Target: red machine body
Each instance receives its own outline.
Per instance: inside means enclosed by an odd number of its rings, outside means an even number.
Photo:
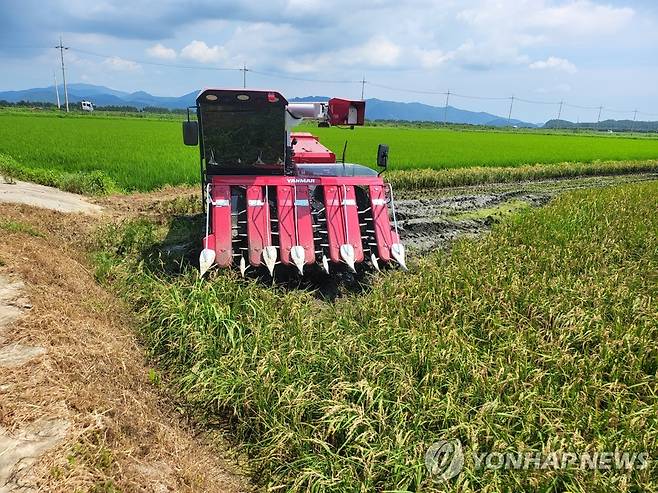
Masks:
[[[363,125],[365,112],[365,102],[333,99],[326,103],[289,103],[278,93],[270,91],[224,90],[205,90],[197,97],[197,111],[201,134],[201,165],[207,220],[200,263],[202,272],[214,264],[224,268],[237,264],[243,274],[249,268],[267,267],[273,275],[275,265],[280,263],[304,273],[304,268],[317,263],[329,274],[331,264],[345,264],[353,271],[366,260],[378,270],[380,262],[387,263],[394,259],[405,269],[404,249],[399,240],[391,189],[374,170],[360,165],[336,162],[336,155],[324,146],[310,133],[289,131],[302,118],[317,118],[322,124]],[[281,132],[281,149],[277,144]]]
[[[336,157],[334,153],[321,144],[316,136],[306,132],[294,132],[291,134],[292,140],[294,156],[295,163],[336,163]]]

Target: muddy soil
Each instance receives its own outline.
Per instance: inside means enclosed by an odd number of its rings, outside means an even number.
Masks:
[[[588,188],[600,188],[620,184],[658,179],[657,173],[631,175],[592,177],[500,184],[494,184],[397,193],[396,212],[401,239],[413,257],[414,252],[425,252],[446,247],[450,242],[460,236],[481,234],[506,215],[518,210],[525,204],[532,207],[543,206],[555,196],[566,191]]]

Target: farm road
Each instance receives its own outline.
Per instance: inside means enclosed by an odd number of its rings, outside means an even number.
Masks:
[[[17,181],[9,183],[4,180],[0,180],[0,202],[23,204],[64,212],[68,212],[97,213],[102,211],[101,207],[86,200],[83,196],[59,190],[55,188],[45,186],[27,182]]]

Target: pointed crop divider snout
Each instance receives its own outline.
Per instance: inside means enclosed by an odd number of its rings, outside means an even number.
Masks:
[[[355,254],[353,245],[349,244],[344,244],[340,246],[340,254],[342,259],[348,266],[352,272],[356,273],[355,264]]]
[[[290,253],[291,258],[293,262],[298,269],[300,274],[303,275],[303,271],[305,260],[305,252],[304,248],[300,245],[296,245],[291,248]]]
[[[393,257],[398,263],[404,271],[408,271],[407,265],[406,267],[405,250],[404,246],[400,243],[394,243],[391,247],[391,253]]]
[[[376,271],[380,272],[380,268],[378,262],[378,260],[375,254],[371,254],[371,262],[373,266]]]
[[[210,205],[212,202],[212,197],[210,192],[211,186],[209,182],[206,187],[206,232],[204,249],[200,252],[199,262],[200,276],[203,277],[206,272],[210,269],[214,262],[216,257],[216,251],[208,248],[208,241],[210,221]]]
[[[271,223],[270,211],[269,192],[269,188],[265,185],[265,194],[264,209],[266,216],[267,231],[266,234],[266,241],[270,244],[264,247],[261,253],[263,260],[271,275],[273,278],[274,272],[274,268],[277,261],[277,250],[275,246],[271,245]]]
[[[290,248],[290,256],[293,262],[299,271],[300,275],[303,275],[303,270],[305,262],[305,256],[306,256],[304,247],[299,244],[298,217],[298,213],[297,206],[298,208],[297,190],[296,186],[293,186],[293,210],[294,218],[295,238],[296,244]]]
[[[269,271],[271,276],[273,276],[274,270],[275,265],[277,260],[277,251],[276,247],[272,246],[265,246],[262,251],[262,256],[263,260]]]
[[[211,268],[215,260],[216,256],[216,252],[211,249],[205,248],[200,252],[199,262],[200,276],[203,277],[206,272]]]

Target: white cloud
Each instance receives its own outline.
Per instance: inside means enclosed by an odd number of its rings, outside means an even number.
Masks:
[[[104,60],[103,65],[111,70],[118,71],[133,72],[141,69],[141,65],[133,61],[114,56]]]
[[[428,49],[415,47],[411,51],[418,60],[422,68],[429,69],[436,68],[448,61],[454,58],[455,54],[452,52],[446,53],[439,49]]]
[[[177,55],[175,50],[170,48],[165,47],[162,43],[158,43],[153,46],[147,49],[146,51],[149,56],[165,60],[170,60],[175,59]]]
[[[202,63],[211,63],[220,61],[226,58],[227,54],[225,48],[217,45],[210,47],[203,41],[194,40],[183,48],[180,53],[181,57],[196,61]]]
[[[473,26],[484,30],[506,32],[529,32],[536,36],[545,36],[553,38],[566,34],[580,37],[589,35],[614,32],[628,25],[635,15],[635,11],[628,7],[616,7],[609,5],[601,5],[589,0],[571,0],[555,5],[547,0],[484,0],[475,8],[463,10],[458,14],[458,18]]]
[[[536,61],[528,65],[530,69],[539,70],[550,70],[561,71],[573,74],[577,72],[577,68],[573,63],[566,59],[551,56],[544,60]]]
[[[496,66],[514,66],[527,64],[530,61],[527,55],[520,53],[518,46],[514,43],[510,43],[508,39],[492,38],[485,41],[475,42],[470,39],[463,43],[450,54],[450,59],[453,59],[466,68],[480,70],[489,70]]]
[[[397,67],[402,58],[403,50],[401,46],[382,36],[378,35],[357,46],[327,52],[314,56],[297,57],[286,61],[284,65],[285,69],[291,72],[302,73],[314,72],[320,74],[328,67],[334,69],[344,67],[381,68]]]
[[[396,66],[402,51],[401,47],[383,36],[377,36],[370,39],[363,44],[354,48],[350,48],[343,50],[341,56],[346,57],[351,65],[364,64],[372,66]]]

